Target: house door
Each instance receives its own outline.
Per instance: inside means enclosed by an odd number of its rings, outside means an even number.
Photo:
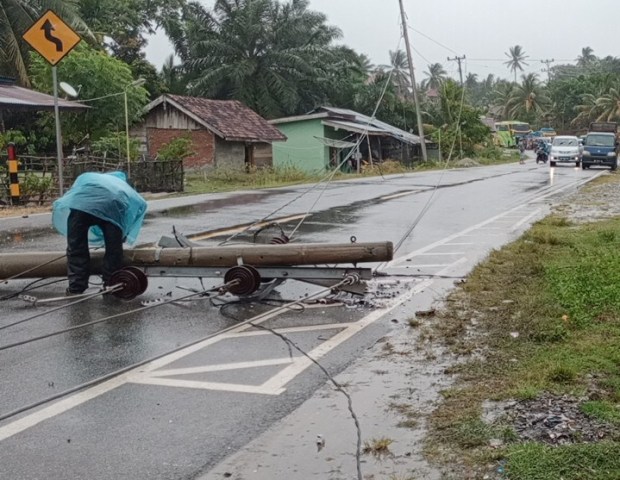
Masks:
[[[254,145],[245,145],[245,165],[246,171],[248,171],[252,170],[255,165],[254,154]]]

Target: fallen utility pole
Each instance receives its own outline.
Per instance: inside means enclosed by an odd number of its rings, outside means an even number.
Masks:
[[[418,133],[421,144],[421,149],[423,160],[426,163],[428,159],[427,154],[424,133],[421,113],[420,104],[418,98],[413,62],[408,33],[408,29],[403,2],[403,0],[399,0],[403,29],[403,33],[405,41],[409,67],[413,94],[416,111],[418,127]]]
[[[372,243],[320,244],[252,245],[242,245],[214,247],[166,248],[140,248],[124,251],[124,262],[125,266],[146,267],[213,267],[230,268],[242,264],[251,265],[256,267],[267,266],[319,265],[332,264],[350,264],[391,261],[393,257],[393,242],[377,242]],[[0,254],[0,280],[13,277],[26,278],[66,277],[67,271],[66,258],[62,252],[29,252],[27,253],[8,253]],[[91,274],[100,274],[104,251],[91,252]]]

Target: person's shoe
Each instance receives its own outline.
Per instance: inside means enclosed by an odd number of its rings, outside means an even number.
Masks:
[[[68,287],[65,292],[65,296],[69,297],[72,296],[76,296],[84,294],[82,293],[84,292],[79,292],[71,291]]]

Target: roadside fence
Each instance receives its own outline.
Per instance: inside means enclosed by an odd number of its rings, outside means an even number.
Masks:
[[[19,199],[11,194],[11,178],[6,155],[0,155],[0,205],[45,205],[50,203],[59,196],[58,176],[58,166],[56,157],[22,155],[17,154],[17,177],[19,185]],[[141,159],[131,163],[130,181],[138,191],[155,193],[164,192],[182,192],[184,187],[184,173],[182,160],[159,160]],[[106,172],[118,170],[127,171],[127,164],[125,160],[87,155],[74,155],[65,157],[63,165],[63,183],[67,190],[79,175],[86,172]]]

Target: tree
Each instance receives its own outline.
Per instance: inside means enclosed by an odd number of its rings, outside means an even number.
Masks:
[[[600,114],[597,120],[600,121],[607,121],[607,122],[620,120],[620,87],[617,86],[610,88],[607,93],[599,97],[596,101],[596,105],[600,110]]]
[[[0,74],[2,75],[16,78],[21,85],[30,86],[30,81],[28,76],[29,54],[30,46],[23,40],[22,36],[46,10],[51,8],[66,22],[87,38],[91,38],[91,33],[79,17],[73,1],[51,0],[40,0],[36,2],[27,0],[0,0]]]
[[[411,81],[409,75],[409,65],[406,53],[402,50],[398,50],[396,51],[389,51],[390,63],[389,65],[382,65],[380,68],[391,73],[392,82],[395,87],[397,92],[400,97],[405,98],[409,96],[411,85]]]
[[[300,113],[310,110],[326,100],[329,83],[326,79],[326,70],[337,57],[330,43],[341,35],[339,29],[327,25],[325,14],[308,10],[309,0],[296,0],[282,5],[278,0],[216,0],[212,13],[198,9],[187,14],[181,25],[183,35],[175,37],[174,43],[183,62],[183,68],[193,78],[188,86],[191,93],[214,98],[239,100],[264,116],[269,118]]]
[[[529,65],[524,61],[528,58],[523,49],[520,45],[518,45],[509,48],[509,52],[504,53],[510,59],[503,63],[508,66],[509,70],[514,71],[514,82],[517,83],[517,70],[523,71],[523,66]]]
[[[522,75],[522,83],[514,88],[506,105],[511,116],[516,119],[520,119],[532,123],[536,120],[537,115],[542,115],[551,102],[545,92],[544,87],[540,82],[537,74],[532,73],[527,75]]]
[[[439,104],[431,109],[429,115],[433,124],[436,128],[432,135],[437,142],[441,139],[442,151],[448,152],[461,151],[465,154],[473,154],[475,146],[490,141],[490,129],[481,122],[482,112],[469,104],[463,88],[450,78],[444,82],[440,91],[440,99]]]
[[[447,73],[443,67],[440,63],[436,63],[428,65],[428,70],[425,74],[428,78],[423,81],[422,84],[423,88],[428,89],[433,89],[438,90],[446,79]]]
[[[581,55],[577,57],[577,66],[584,68],[591,66],[597,59],[593,52],[593,49],[590,47],[584,47],[581,51]]]
[[[494,90],[492,94],[492,105],[501,109],[501,117],[505,119],[510,116],[510,100],[513,96],[515,88],[515,84],[504,80],[497,82]]]
[[[125,131],[124,91],[127,90],[129,116],[131,121],[137,120],[148,100],[147,91],[141,87],[128,87],[134,79],[130,68],[123,62],[84,44],[79,44],[58,66],[58,75],[60,79],[76,86],[80,85],[80,99],[92,108],[84,113],[63,115],[63,139],[68,144],[78,142],[87,134],[92,141],[113,131]],[[33,60],[31,68],[33,84],[41,91],[51,92],[51,67],[37,55]],[[87,100],[104,97],[92,102]]]

